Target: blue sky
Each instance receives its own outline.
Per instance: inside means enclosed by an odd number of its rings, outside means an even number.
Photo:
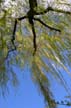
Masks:
[[[20,81],[19,84],[20,85],[16,88],[15,89],[10,87],[10,91],[9,93],[5,98],[1,97],[0,98],[0,108],[45,108],[45,104],[43,96],[42,97],[39,91],[38,93],[38,89],[37,86],[35,86],[32,82],[31,78],[30,77],[30,72],[28,68],[25,68],[22,73],[19,69],[20,68],[14,67],[14,70],[18,73]],[[63,98],[66,94],[64,89],[57,84],[59,83],[54,84],[53,82],[52,88],[55,94],[56,99],[58,100],[62,98],[63,100]],[[69,108],[71,107],[60,106],[57,108]]]
[[[31,76],[28,74],[30,74],[28,69],[26,69],[25,68],[24,73],[25,74],[21,73],[23,75],[18,76],[20,77],[20,85],[15,89],[14,89],[10,87],[10,92],[9,93],[5,98],[5,99],[2,97],[0,97],[0,108],[44,108],[45,104],[44,106],[44,101],[42,96],[40,96],[40,92],[37,91],[37,87],[35,87],[35,86],[32,82],[32,81],[29,76]],[[15,71],[20,73],[20,70],[16,68],[15,67]]]

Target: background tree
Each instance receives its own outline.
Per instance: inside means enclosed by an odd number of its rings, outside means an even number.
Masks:
[[[71,75],[71,74],[69,71],[68,67],[71,66],[71,38],[70,34],[71,34],[70,30],[71,26],[70,21],[71,18],[70,3],[63,1],[54,0],[54,2],[47,1],[47,5],[45,8],[43,5],[43,1],[41,0],[33,2],[33,0],[30,1],[26,0],[12,0],[14,1],[5,2],[0,1],[1,8],[0,9],[0,56],[0,85],[3,91],[6,87],[7,89],[7,83],[10,81],[12,81],[13,85],[17,86],[16,85],[18,81],[15,73],[12,68],[13,65],[16,65],[22,68],[26,65],[29,64],[29,65],[31,69],[31,73],[33,80],[37,84],[45,98],[45,99],[50,107],[51,108],[55,107],[57,104],[57,103],[53,101],[53,95],[50,90],[50,88],[49,75],[54,77],[59,82],[64,86],[67,91],[69,91],[63,76],[62,69],[69,74],[70,77]],[[25,21],[22,20],[25,19]],[[15,26],[14,24],[15,21]],[[32,4],[32,8],[31,6]],[[29,24],[28,22],[29,20]],[[32,33],[31,31],[32,29]]]

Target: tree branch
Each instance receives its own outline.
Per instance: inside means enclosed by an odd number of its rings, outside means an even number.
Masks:
[[[64,10],[56,8],[48,7],[47,9],[48,11],[52,11],[60,13],[71,14],[71,12],[67,10]]]
[[[71,12],[67,10],[57,9],[59,8],[53,8],[49,6],[50,7],[47,7],[44,11],[40,12],[36,12],[36,15],[41,15],[45,14],[50,11],[54,11],[54,12],[67,14],[71,14]]]
[[[13,31],[13,35],[11,41],[14,47],[15,50],[16,48],[16,47],[14,43],[15,38],[15,34],[17,26],[17,20],[15,18],[14,30]]]
[[[46,24],[38,18],[32,18],[37,21],[38,21],[43,25],[51,30],[55,30],[56,31],[61,32],[61,30],[50,26]]]
[[[14,49],[16,49],[16,47],[14,43],[15,37],[15,35],[17,27],[18,19],[20,21],[26,18],[27,18],[27,16],[23,16],[23,17],[16,18],[15,21],[14,27],[13,34],[11,41],[14,46]]]
[[[22,16],[24,17],[20,17],[15,20],[17,20],[21,21],[22,20],[28,17],[26,16]]]
[[[32,27],[33,39],[33,44],[34,48],[33,57],[35,55],[37,47],[36,42],[36,35],[34,25],[33,21],[32,19],[31,27]]]

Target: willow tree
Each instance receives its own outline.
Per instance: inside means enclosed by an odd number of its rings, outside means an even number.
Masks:
[[[71,75],[71,74],[68,68],[71,66],[71,38],[70,34],[71,34],[70,30],[71,26],[70,21],[71,23],[71,8],[70,3],[64,0],[64,1],[59,0],[49,1],[47,0],[46,6],[44,6],[43,0],[18,0],[14,0],[12,1],[8,2],[0,1],[0,7],[1,5],[0,12],[0,59],[0,86],[2,89],[3,92],[6,87],[7,87],[7,84],[10,80],[16,87],[17,81],[16,73],[12,70],[12,66],[15,65],[20,66],[18,67],[23,68],[28,64],[31,69],[31,75],[34,82],[36,82],[36,83],[40,89],[41,93],[45,96],[44,97],[50,108],[57,107],[58,104],[69,105],[71,104],[69,103],[63,103],[55,102],[55,100],[53,100],[53,95],[51,91],[50,90],[50,84],[49,75],[54,77],[59,83],[63,85],[67,92],[68,91],[69,91],[68,87],[64,78],[62,71],[63,69],[70,77]]]

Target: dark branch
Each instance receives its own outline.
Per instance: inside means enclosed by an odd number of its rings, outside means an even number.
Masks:
[[[47,11],[48,9],[48,11],[52,11],[60,13],[71,14],[71,12],[67,10],[58,9],[56,8],[48,7]]]
[[[67,10],[58,9],[58,8],[47,7],[44,11],[38,12],[36,12],[36,15],[41,15],[45,14],[50,11],[54,11],[54,12],[67,14],[71,14],[71,12]]]
[[[27,18],[27,16],[23,16],[23,17],[16,18],[15,21],[14,27],[13,34],[11,41],[14,47],[15,50],[16,48],[16,47],[14,43],[15,39],[15,35],[17,27],[18,19],[20,21],[26,18]]]
[[[11,41],[15,49],[16,49],[16,47],[14,43],[15,38],[15,34],[17,26],[17,20],[15,18],[14,30],[13,31],[13,35]]]
[[[15,20],[19,20],[20,21],[25,19],[26,18],[28,17],[26,16],[22,16],[24,17],[20,17]]]
[[[17,20],[15,20],[14,28],[13,32],[12,41],[15,40],[15,36],[14,38],[17,26]]]
[[[38,21],[43,25],[51,30],[55,30],[56,31],[61,32],[61,30],[50,26],[46,24],[38,18],[32,18],[37,21]]]
[[[35,55],[37,47],[36,42],[36,35],[34,25],[34,23],[32,23],[31,27],[32,27],[33,39],[34,51],[33,55]]]
[[[20,21],[26,18],[27,18],[27,16],[23,16],[23,17],[16,18],[15,21],[14,28],[13,32],[12,41],[15,40],[15,34],[17,27],[18,19]]]
[[[33,35],[33,41],[34,51],[33,55],[35,55],[37,47],[36,42],[36,36],[34,24],[33,19],[29,17],[29,22],[31,26]]]

